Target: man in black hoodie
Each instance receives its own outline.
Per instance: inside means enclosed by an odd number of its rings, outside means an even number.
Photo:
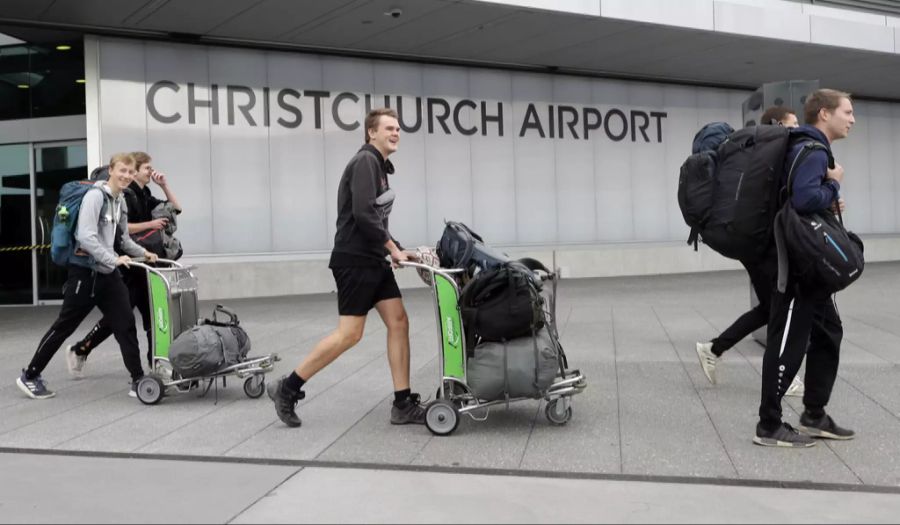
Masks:
[[[807,447],[816,444],[812,437],[845,440],[854,438],[854,431],[839,427],[825,411],[837,374],[842,336],[842,325],[833,297],[819,290],[805,289],[789,278],[785,293],[773,292],[765,353],[763,358],[761,400],[759,411],[759,420],[753,442],[762,446]],[[829,165],[831,143],[847,136],[855,121],[849,93],[821,88],[809,95],[804,108],[805,125],[793,130],[789,150],[786,156],[782,186],[786,187],[788,174],[793,166],[791,205],[801,214],[844,207],[840,192],[844,171],[840,164]],[[800,433],[782,420],[781,400],[802,362],[805,353],[807,360],[804,400],[805,409],[800,418]],[[829,150],[817,149],[802,159],[797,159],[805,144],[811,140],[823,145]]]
[[[362,336],[368,312],[375,307],[387,329],[388,358],[394,385],[394,400],[390,420],[392,424],[424,424],[424,410],[419,402],[419,395],[410,392],[410,357],[408,319],[388,256],[395,265],[411,258],[390,235],[387,222],[395,199],[387,177],[395,170],[387,157],[397,150],[400,128],[397,114],[394,110],[383,108],[370,111],[364,122],[365,144],[349,162],[342,176],[338,190],[338,215],[334,246],[329,264],[334,276],[338,293],[339,320],[337,329],[319,342],[313,350],[291,374],[268,386],[268,395],[274,401],[277,415],[288,426],[297,427],[302,424],[295,411],[296,403],[305,397],[302,387],[315,374],[358,343]]]

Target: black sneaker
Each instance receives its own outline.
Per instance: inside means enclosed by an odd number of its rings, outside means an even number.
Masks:
[[[762,446],[779,447],[802,448],[811,447],[816,444],[814,440],[808,436],[801,434],[787,423],[783,423],[773,431],[767,431],[759,424],[757,425],[756,434],[753,439],[754,443]]]
[[[401,401],[399,407],[396,403],[392,406],[390,423],[395,425],[410,424],[425,424],[425,409],[420,403],[420,394],[413,393],[403,401]]]
[[[817,419],[810,416],[805,410],[800,418],[800,423],[799,430],[811,437],[828,439],[843,440],[849,440],[855,438],[855,432],[838,426],[831,417],[826,414]]]
[[[267,394],[273,401],[275,405],[276,413],[281,421],[290,427],[297,427],[301,426],[301,421],[295,411],[296,404],[305,397],[305,392],[287,392],[283,386],[284,378],[268,385],[267,390]]]

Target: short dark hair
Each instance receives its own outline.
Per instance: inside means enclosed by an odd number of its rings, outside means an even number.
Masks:
[[[148,163],[152,160],[149,154],[145,152],[140,151],[136,151],[131,153],[131,154],[135,161],[135,166],[136,170],[140,169],[143,165]]]
[[[789,115],[796,115],[796,112],[790,108],[785,106],[774,106],[769,108],[765,111],[760,119],[760,124],[767,125],[782,123],[785,118]]]
[[[368,144],[370,140],[367,132],[371,129],[377,129],[382,116],[388,116],[393,118],[399,120],[398,114],[394,109],[388,108],[376,108],[369,111],[365,119],[364,129],[365,141]]]
[[[804,106],[804,115],[805,123],[809,125],[815,125],[818,121],[818,115],[822,108],[832,112],[841,104],[841,100],[845,98],[849,100],[852,96],[848,93],[831,89],[819,89],[808,96]]]

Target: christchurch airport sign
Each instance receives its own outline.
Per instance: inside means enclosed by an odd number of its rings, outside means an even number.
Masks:
[[[183,86],[169,80],[161,80],[153,83],[147,91],[146,102],[150,117],[162,124],[174,124],[186,119],[189,124],[196,124],[199,109],[208,111],[210,124],[233,126],[240,120],[252,127],[275,125],[291,129],[306,125],[322,130],[324,117],[329,114],[337,128],[347,131],[359,129],[364,114],[377,105],[394,108],[398,112],[401,129],[407,133],[426,132],[430,134],[491,135],[502,137],[514,132],[518,137],[589,140],[599,138],[617,142],[623,141],[661,143],[666,112],[621,108],[609,108],[602,112],[598,107],[539,103],[523,103],[524,109],[511,130],[506,128],[504,116],[513,112],[508,102],[465,99],[451,101],[444,98],[395,95],[374,96],[367,94],[286,88],[272,92],[269,87],[262,87],[260,97],[257,91],[248,86],[211,84],[204,95],[198,94],[198,86],[191,82]],[[301,99],[311,100],[313,107],[311,114],[304,114],[299,105]],[[160,108],[159,97],[165,97],[168,102],[174,94],[176,103]],[[273,120],[272,103],[277,107],[278,116]],[[347,118],[348,109],[357,117]],[[221,108],[224,96],[224,116]]]

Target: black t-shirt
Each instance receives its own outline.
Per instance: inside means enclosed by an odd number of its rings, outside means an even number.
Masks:
[[[136,182],[132,182],[125,192],[125,196],[128,212],[128,219],[129,223],[136,223],[147,222],[153,220],[151,212],[158,204],[166,202],[153,196],[149,188],[145,186],[143,188]]]

